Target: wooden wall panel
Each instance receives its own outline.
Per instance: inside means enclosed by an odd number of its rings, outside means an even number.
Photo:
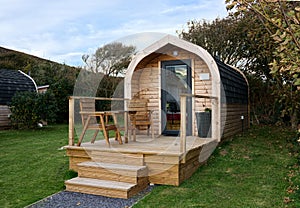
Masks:
[[[11,121],[9,115],[10,117],[11,112],[8,106],[6,105],[0,105],[0,129],[6,129],[11,127]]]
[[[192,60],[192,74],[193,84],[192,88],[194,94],[211,95],[212,89],[211,85],[212,83],[211,79],[209,80],[200,80],[200,73],[209,73],[210,75],[209,69],[205,62],[199,57],[192,53],[171,45],[166,45],[168,46],[163,47],[158,51],[146,57],[137,65],[136,70],[132,79],[132,96],[139,94],[143,98],[149,99],[149,103],[148,105],[149,109],[154,111],[153,115],[154,127],[153,125],[155,134],[158,134],[161,125],[159,111],[160,113],[160,75],[159,62],[162,61],[174,60],[183,59],[188,59]],[[211,100],[198,99],[194,101],[193,110],[197,112],[202,111],[206,108],[211,108]],[[194,131],[193,134],[197,135],[196,115],[193,112],[193,127]],[[174,50],[178,51],[178,55],[176,57],[172,55]]]
[[[222,105],[221,114],[221,122],[223,127],[224,125],[222,138],[225,138],[230,137],[247,129],[249,125],[248,105],[236,104],[224,104]],[[243,120],[242,121],[241,116],[245,116]]]

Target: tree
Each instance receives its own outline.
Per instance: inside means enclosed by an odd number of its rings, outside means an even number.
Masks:
[[[269,37],[265,35],[266,31],[261,30],[260,22],[258,21],[250,15],[246,16],[229,16],[223,19],[216,19],[211,22],[205,21],[191,21],[187,23],[188,28],[187,31],[183,30],[179,35],[180,37],[203,47],[211,54],[227,64],[235,66],[241,69],[246,75],[250,84],[251,108],[252,114],[254,114],[257,120],[261,122],[273,122],[273,116],[275,113],[275,103],[273,98],[270,94],[270,84],[263,81],[262,77],[266,78],[270,78],[269,74],[270,70],[268,65],[272,58],[272,44],[270,44]],[[254,35],[249,35],[251,30]],[[262,91],[262,88],[267,89]]]
[[[274,92],[277,96],[279,102],[283,105],[282,116],[286,115],[286,114],[290,116],[291,123],[293,128],[297,128],[300,105],[300,60],[299,56],[300,50],[300,2],[292,1],[276,1],[258,0],[260,1],[252,0],[226,0],[228,10],[236,9],[234,13],[236,16],[241,15],[243,16],[251,13],[255,14],[270,37],[272,38],[276,48],[272,53],[272,60],[269,64],[271,68],[271,74],[275,80],[277,87]]]
[[[272,63],[270,63],[272,67],[271,73],[275,74],[278,73],[288,73],[293,79],[293,85],[300,85],[300,71],[299,67],[300,63],[299,55],[300,49],[300,2],[292,1],[272,1],[272,2],[264,0],[257,1],[241,0],[226,0],[228,9],[237,9],[236,15],[242,14],[244,15],[250,12],[254,12],[260,20],[269,33],[269,34],[274,40],[277,45],[277,50],[273,52],[275,57]]]
[[[199,45],[207,50],[213,56],[230,65],[235,66],[248,73],[249,74],[254,74],[259,77],[269,76],[270,68],[268,65],[272,58],[272,52],[274,45],[269,41],[270,37],[266,35],[266,31],[261,29],[261,23],[249,13],[248,15],[240,16],[229,16],[223,19],[216,19],[211,22],[205,21],[191,21],[187,23],[188,29],[187,31],[183,30],[179,33],[179,36],[184,39]]]
[[[86,71],[81,73],[82,82],[89,77],[93,76],[92,80],[98,84],[97,92],[94,95],[102,97],[109,97],[113,96],[115,89],[120,81],[122,80],[120,75],[124,75],[125,72],[135,52],[135,46],[127,46],[119,42],[112,42],[101,47],[96,50],[95,54],[89,55],[83,55],[82,58],[86,65],[85,67],[84,67]],[[84,83],[85,88],[92,89]],[[79,93],[86,93],[90,90],[88,90]]]
[[[96,73],[100,72],[106,74],[104,75],[113,76],[117,76],[124,73],[127,67],[131,60],[131,58],[135,51],[135,47],[133,46],[126,46],[119,42],[114,42],[105,45],[101,47],[96,50],[95,54],[91,55],[83,55],[82,58],[86,65],[85,69],[92,71]]]
[[[187,23],[188,29],[187,31],[183,30],[178,33],[180,37],[193,43],[199,45],[204,48],[213,56],[218,58],[224,62],[228,64],[236,66],[242,64],[241,61],[245,54],[244,45],[246,44],[245,39],[247,34],[246,31],[245,23],[242,19],[231,16],[223,19],[218,18],[210,22],[205,20],[201,21],[190,21]]]

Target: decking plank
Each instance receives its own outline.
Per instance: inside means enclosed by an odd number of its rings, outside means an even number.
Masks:
[[[71,184],[76,185],[87,186],[99,188],[111,189],[115,189],[125,191],[127,191],[134,187],[136,184],[127,183],[123,182],[112,181],[89,178],[85,178],[77,177],[64,182],[68,185]]]
[[[98,167],[113,170],[123,170],[134,171],[138,172],[139,170],[143,170],[147,168],[146,166],[139,166],[131,165],[119,164],[105,163],[97,162],[87,161],[89,162],[85,162],[78,164],[79,166],[90,167]]]

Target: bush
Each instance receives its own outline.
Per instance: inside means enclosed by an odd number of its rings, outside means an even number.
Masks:
[[[57,123],[65,123],[68,121],[69,105],[69,96],[71,96],[73,92],[74,87],[71,81],[69,81],[66,79],[61,79],[61,80],[57,82],[54,84],[52,84],[47,92],[52,93],[54,98],[52,99],[56,102],[57,112],[58,112],[55,119]]]
[[[37,94],[37,102],[36,100],[37,108],[37,112],[41,119],[50,123],[54,123],[57,121],[58,113],[59,115],[59,110],[58,106],[57,101],[55,98],[55,96],[51,91],[47,91],[46,93],[41,94]]]
[[[35,92],[17,92],[14,96],[10,105],[12,114],[11,119],[13,127],[18,128],[37,128],[37,123],[43,120],[50,122],[55,122],[57,110],[56,102],[55,101],[54,96],[51,92],[47,92],[43,94],[38,94]]]

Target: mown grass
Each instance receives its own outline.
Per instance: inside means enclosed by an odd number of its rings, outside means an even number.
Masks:
[[[65,151],[60,148],[68,143],[68,129],[67,125],[57,125],[55,126],[49,126],[35,130],[12,130],[0,131],[0,162],[1,166],[0,171],[0,207],[23,207],[59,191],[64,188],[64,181],[68,174],[68,159],[65,154]]]
[[[155,187],[151,193],[133,207],[146,207],[223,207],[227,208],[242,207],[252,208],[263,207],[297,207],[297,200],[287,202],[289,182],[287,180],[290,165],[295,164],[295,159],[289,152],[287,139],[293,137],[294,134],[290,131],[281,128],[264,126],[262,127],[254,127],[243,136],[238,136],[233,139],[224,143],[218,147],[212,157],[208,160],[207,164],[201,167],[190,179],[185,181],[180,187],[161,186]]]
[[[134,207],[231,207],[298,207],[300,193],[296,186],[299,182],[299,167],[296,159],[289,151],[291,144],[289,138],[294,137],[292,132],[282,128],[264,126],[260,127],[253,127],[243,136],[238,136],[229,141],[223,143],[215,152],[205,165],[200,168],[193,176],[179,187],[163,186],[156,186],[153,191]],[[69,177],[68,164],[68,159],[61,147],[68,144],[68,125],[56,125],[34,130],[16,130],[0,131],[0,207],[23,207],[59,191],[64,189],[64,180]]]

